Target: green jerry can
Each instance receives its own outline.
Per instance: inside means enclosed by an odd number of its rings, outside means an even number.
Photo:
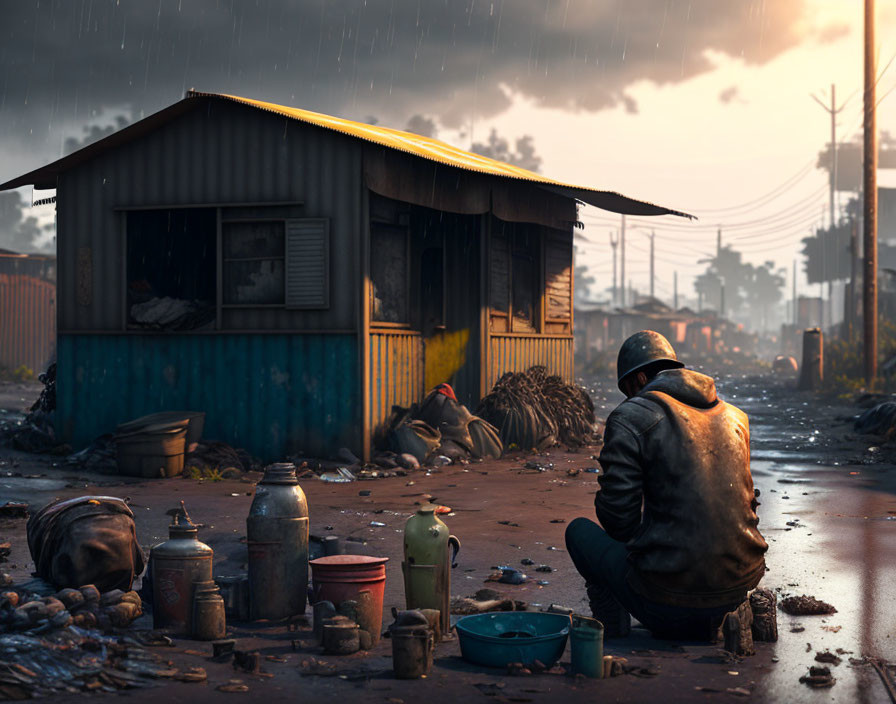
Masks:
[[[436,516],[434,506],[426,506],[419,509],[406,523],[404,537],[404,561],[402,565],[405,587],[407,609],[435,609],[440,611],[441,634],[448,634],[450,627],[449,601],[450,597],[450,569],[456,566],[455,560],[460,547],[458,539],[452,535],[444,522]],[[449,557],[449,547],[453,547],[453,554]]]

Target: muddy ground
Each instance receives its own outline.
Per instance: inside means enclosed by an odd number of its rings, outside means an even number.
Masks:
[[[754,481],[761,491],[760,528],[770,544],[764,586],[789,594],[811,594],[836,606],[838,613],[827,617],[791,617],[779,612],[779,643],[757,645],[757,655],[729,662],[712,645],[658,641],[638,627],[628,639],[607,640],[604,650],[642,668],[639,674],[592,682],[553,674],[518,676],[466,664],[455,641],[439,645],[430,677],[419,681],[396,681],[391,674],[390,642],[384,639],[371,653],[342,657],[323,656],[309,643],[307,629],[292,634],[282,625],[230,624],[241,649],[254,649],[286,661],[264,660],[270,678],[234,673],[230,666],[209,661],[210,646],[182,639],[164,652],[177,665],[205,667],[209,680],[203,684],[165,683],[158,688],[121,693],[132,701],[158,701],[161,695],[174,701],[248,696],[257,699],[319,701],[338,696],[356,702],[469,701],[578,701],[675,702],[744,700],[762,702],[890,702],[890,698],[871,666],[849,662],[867,655],[896,662],[896,475],[890,447],[875,439],[853,435],[850,424],[860,409],[845,401],[795,393],[785,385],[727,376],[719,384],[723,397],[747,411],[751,417]],[[542,457],[519,457],[392,478],[333,485],[315,479],[301,482],[309,502],[312,533],[366,540],[365,553],[388,556],[384,624],[390,623],[389,608],[403,605],[401,558],[403,523],[427,493],[454,510],[446,521],[463,545],[452,579],[453,595],[470,595],[486,585],[534,605],[563,604],[586,612],[582,580],[575,572],[564,549],[564,523],[579,515],[593,517],[594,473],[568,471],[596,467],[597,447],[574,452],[556,451]],[[166,537],[167,511],[183,498],[194,518],[207,526],[199,536],[215,549],[215,574],[234,574],[246,565],[245,522],[254,486],[242,481],[132,480],[81,472],[61,459],[0,450],[0,501],[22,499],[37,508],[53,498],[96,493],[130,498],[136,517],[139,538],[147,548]],[[485,581],[496,564],[518,565],[523,557],[555,567],[546,584],[502,585]],[[27,579],[31,569],[22,520],[2,520],[0,536],[14,544],[7,570],[17,581]],[[842,663],[831,667],[838,682],[829,690],[811,690],[800,682],[818,651],[840,652]],[[19,410],[33,401],[39,386],[0,384],[0,408]],[[621,398],[610,384],[592,382],[599,415],[605,416]],[[249,685],[249,694],[223,694],[214,688],[236,676]],[[311,657],[337,665],[335,674],[312,675]],[[554,465],[549,471],[525,470],[524,463],[533,459]]]

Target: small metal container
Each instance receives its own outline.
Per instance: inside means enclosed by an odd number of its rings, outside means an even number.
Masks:
[[[344,618],[337,617],[329,619],[323,626],[322,637],[322,645],[327,654],[351,654],[356,652],[360,649],[359,626],[354,622]]]
[[[225,603],[215,582],[204,582],[195,584],[192,620],[192,637],[197,640],[210,641],[224,639],[226,631]]]
[[[198,529],[185,514],[177,514],[169,528],[169,540],[153,547],[150,553],[153,590],[153,628],[168,628],[176,634],[189,636],[191,632],[191,623],[195,582],[212,582],[212,567],[213,549],[198,540]]]
[[[396,679],[416,679],[428,674],[432,667],[433,662],[434,640],[433,632],[429,627],[413,626],[391,628],[391,635],[393,655],[393,666]]]
[[[332,602],[324,600],[318,602],[313,605],[313,633],[315,641],[319,644],[322,642],[323,629],[325,622],[336,615],[336,609]]]

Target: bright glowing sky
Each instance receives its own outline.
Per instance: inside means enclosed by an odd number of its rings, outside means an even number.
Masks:
[[[826,172],[813,168],[817,154],[830,139],[829,115],[809,96],[813,92],[827,102],[831,83],[836,85],[838,103],[850,98],[838,121],[838,141],[861,133],[863,24],[861,3],[853,0],[811,0],[817,27],[845,23],[850,32],[826,45],[811,39],[764,65],[754,66],[723,56],[712,57],[717,69],[683,83],[659,87],[646,81],[629,90],[640,106],[638,115],[627,114],[623,108],[592,113],[537,108],[533,103],[516,97],[512,108],[490,123],[508,135],[533,133],[546,174],[623,193],[693,213],[700,221],[689,226],[679,218],[665,217],[650,221],[656,230],[657,294],[671,299],[674,271],[679,271],[679,291],[692,295],[692,278],[706,267],[696,261],[715,250],[716,226],[722,226],[724,242],[743,250],[745,259],[757,263],[772,259],[790,273],[793,259],[801,249],[800,239],[823,220],[827,225],[828,201]],[[609,232],[618,229],[619,217],[589,207],[582,210],[585,227],[580,262],[587,263],[603,288],[612,284]],[[628,227],[627,275],[642,292],[648,289],[648,243],[642,227]],[[896,0],[878,0],[879,68],[883,68],[896,52]],[[882,100],[878,114],[878,129],[896,131],[896,92]],[[774,190],[811,163],[813,167],[778,197],[760,207],[740,207]],[[878,84],[878,99],[896,85],[896,60]],[[892,172],[881,171],[879,184],[896,186]],[[719,95],[736,86],[736,97],[724,104]],[[483,138],[486,126],[479,126],[475,138]],[[801,274],[797,282],[805,291],[805,279]],[[753,228],[741,224],[758,220]]]

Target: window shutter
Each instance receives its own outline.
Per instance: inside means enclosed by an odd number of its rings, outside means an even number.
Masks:
[[[311,309],[325,309],[329,307],[329,220],[324,218],[317,219],[291,219],[286,221],[286,308]]]
[[[554,238],[547,238],[545,249],[545,275],[546,319],[570,319],[572,305],[572,273],[573,253],[571,240],[562,240]]]

